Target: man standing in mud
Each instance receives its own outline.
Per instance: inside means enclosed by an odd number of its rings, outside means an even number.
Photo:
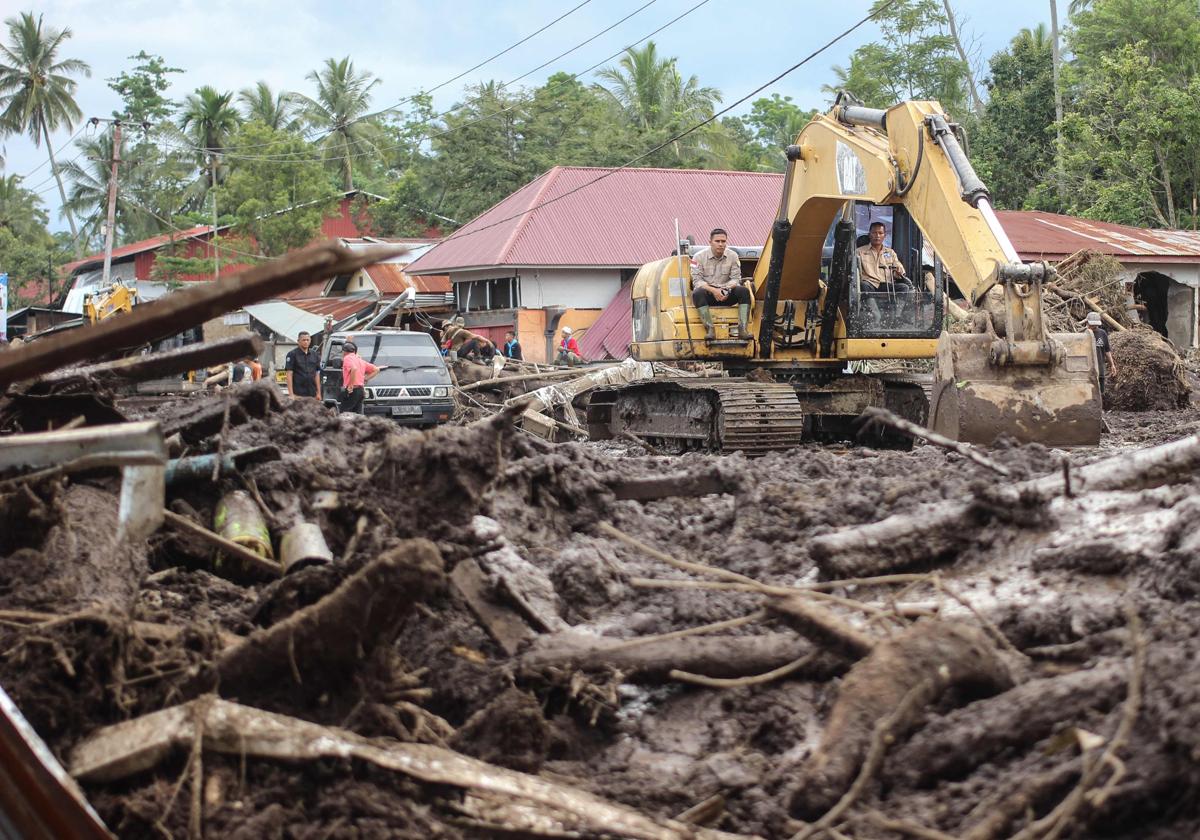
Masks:
[[[311,346],[311,335],[303,330],[298,336],[298,346],[290,351],[285,358],[286,381],[289,395],[295,398],[312,398],[321,399],[320,371],[320,356],[318,351]]]
[[[346,341],[343,345],[343,360],[342,364],[343,384],[343,393],[339,408],[342,412],[364,414],[365,383],[371,380],[380,372],[381,368],[361,358],[358,354],[358,348],[354,342]]]
[[[1089,312],[1087,316],[1087,326],[1092,335],[1095,344],[1100,390],[1102,397],[1105,391],[1106,379],[1106,363],[1109,374],[1113,377],[1117,377],[1117,369],[1111,348],[1107,331],[1103,329],[1101,315],[1096,312]]]

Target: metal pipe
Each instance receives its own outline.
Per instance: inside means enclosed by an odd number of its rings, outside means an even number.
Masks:
[[[837,112],[837,117],[840,122],[850,125],[870,127],[886,133],[886,110],[853,105],[840,106]]]
[[[989,191],[978,176],[943,114],[934,114],[926,117],[926,122],[933,139],[944,151],[960,182],[961,196],[968,204],[978,207],[980,202],[990,199]]]

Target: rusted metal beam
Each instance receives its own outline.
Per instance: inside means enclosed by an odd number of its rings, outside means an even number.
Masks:
[[[382,246],[352,250],[332,241],[308,247],[284,257],[212,283],[194,286],[134,308],[132,312],[112,317],[97,324],[61,334],[0,354],[0,387],[94,358],[118,348],[135,346],[172,335],[238,308],[335,275],[352,272],[364,266],[404,253],[406,249],[396,246]]]
[[[260,355],[264,346],[260,337],[249,333],[243,336],[236,336],[145,355],[129,357],[99,364],[53,372],[43,377],[42,381],[51,383],[81,377],[90,377],[106,381],[118,381],[135,382],[181,374],[189,371]]]

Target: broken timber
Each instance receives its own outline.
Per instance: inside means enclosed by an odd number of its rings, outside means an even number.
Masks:
[[[169,336],[243,306],[337,274],[348,274],[359,268],[405,252],[402,248],[383,246],[352,251],[334,241],[308,247],[284,257],[212,283],[194,286],[137,307],[132,311],[89,326],[25,345],[0,356],[0,387],[113,352],[117,348],[135,346]]]
[[[260,355],[264,344],[258,336],[246,334],[150,354],[129,357],[85,367],[55,371],[43,377],[42,381],[52,383],[85,377],[94,378],[103,381],[134,382],[171,376],[220,364]]]

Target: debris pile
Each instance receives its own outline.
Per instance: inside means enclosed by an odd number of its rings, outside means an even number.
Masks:
[[[1200,439],[1198,410],[1110,415],[1114,431],[1102,448],[1061,453],[1035,444],[976,450],[875,411],[871,419],[929,442],[907,452],[813,445],[760,457],[659,456],[633,440],[553,443],[521,424],[533,396],[496,394],[484,419],[422,433],[376,418],[338,415],[310,400],[281,402],[268,382],[158,400],[120,396],[90,373],[64,391],[44,390],[51,380],[8,389],[0,465],[0,756],[0,805],[7,818],[32,801],[41,836],[107,837],[184,837],[624,837],[660,840],[759,838],[1178,838],[1200,834],[1200,601]],[[573,395],[550,379],[564,399],[536,396],[542,412],[572,406]],[[113,413],[100,424],[78,409],[83,396]]]
[[[1171,343],[1149,328],[1142,326],[1131,330],[1110,334],[1110,340],[1113,356],[1117,366],[1118,376],[1110,378],[1105,398],[1105,408],[1127,411],[1167,411],[1188,407],[1191,395],[1191,387],[1184,364]]]

